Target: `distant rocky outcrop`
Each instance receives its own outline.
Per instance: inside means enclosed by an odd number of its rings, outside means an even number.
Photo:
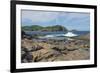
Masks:
[[[90,40],[90,33],[87,34],[75,37],[73,38],[83,40],[88,40],[86,41]]]
[[[31,39],[33,38],[32,35],[30,35],[26,34],[22,29],[21,34],[21,38],[24,39],[24,38]]]

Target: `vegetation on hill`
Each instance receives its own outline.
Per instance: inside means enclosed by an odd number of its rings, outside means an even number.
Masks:
[[[27,31],[67,31],[67,29],[63,26],[59,25],[51,26],[44,27],[37,25],[33,25],[31,26],[22,26],[22,30]]]

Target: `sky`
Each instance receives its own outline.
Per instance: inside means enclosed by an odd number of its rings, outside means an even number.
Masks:
[[[46,27],[44,26],[46,26],[61,25],[65,27],[69,30],[74,30],[89,31],[90,29],[90,14],[89,13],[85,13],[81,12],[82,13],[76,12],[66,12],[56,11],[58,12],[50,11],[42,11],[28,10],[22,10],[21,13],[21,25],[23,26],[38,25]]]

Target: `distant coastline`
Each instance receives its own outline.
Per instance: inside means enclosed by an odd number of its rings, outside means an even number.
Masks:
[[[45,27],[37,25],[32,25],[30,26],[23,26],[21,27],[23,31],[53,31],[51,32],[58,31],[68,31],[66,27],[65,29],[65,27],[60,25],[50,26]]]

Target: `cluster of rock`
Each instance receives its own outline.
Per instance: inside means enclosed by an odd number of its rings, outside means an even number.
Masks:
[[[21,49],[21,57],[22,57],[21,59],[22,63],[33,62],[41,62],[56,61],[60,61],[75,60],[82,60],[89,59],[90,55],[89,48],[90,50],[89,42],[90,41],[86,42],[83,40],[77,40],[63,41],[59,41],[61,42],[55,41],[56,42],[52,41],[42,42],[43,41],[39,42],[34,40],[35,41],[25,38],[23,40],[22,38],[21,44],[22,42]]]

